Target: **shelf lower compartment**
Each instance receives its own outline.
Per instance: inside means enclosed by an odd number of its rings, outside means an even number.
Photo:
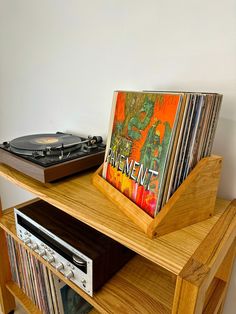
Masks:
[[[12,282],[8,282],[6,285],[7,288],[10,292],[17,300],[26,311],[27,313],[32,314],[43,314],[31,300],[22,290],[15,282],[11,281]],[[94,308],[88,313],[91,314],[98,314],[99,312],[95,309]]]
[[[142,257],[137,255],[130,261],[116,274],[98,291],[94,293],[93,297],[88,296],[87,294],[74,284],[65,278],[60,272],[56,271],[53,267],[24,244],[16,235],[14,220],[13,209],[5,211],[0,220],[0,226],[16,240],[34,255],[39,260],[49,268],[54,273],[73,289],[90,303],[94,308],[103,313],[171,313],[174,295],[176,280],[176,276],[166,270]],[[137,302],[137,298],[141,300],[141,302]]]

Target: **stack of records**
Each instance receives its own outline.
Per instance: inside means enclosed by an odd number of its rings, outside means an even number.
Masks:
[[[103,170],[103,177],[115,187],[150,215],[154,218],[171,196],[185,179],[201,158],[211,155],[212,147],[222,100],[222,95],[214,93],[166,92],[135,92],[117,91],[114,96]]]
[[[92,310],[92,306],[72,289],[51,272],[46,266],[39,261],[31,254],[15,241],[10,235],[6,234],[10,263],[12,274],[12,278],[24,292],[44,314],[84,314],[88,313]]]

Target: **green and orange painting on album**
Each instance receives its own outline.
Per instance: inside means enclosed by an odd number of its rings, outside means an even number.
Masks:
[[[172,139],[173,131],[181,95],[177,94],[157,93],[129,92],[119,91],[114,94],[113,109],[113,113],[111,118],[110,133],[108,136],[108,142],[103,170],[103,177],[111,184],[150,215],[154,217],[157,210],[160,189]]]

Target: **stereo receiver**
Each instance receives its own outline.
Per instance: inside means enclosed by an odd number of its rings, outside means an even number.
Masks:
[[[98,289],[135,254],[134,252],[108,237],[53,206],[41,200],[35,200],[14,208],[17,235],[25,244],[38,254],[70,280],[92,297],[94,291]]]

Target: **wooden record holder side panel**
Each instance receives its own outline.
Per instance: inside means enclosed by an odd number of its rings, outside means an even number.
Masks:
[[[0,149],[0,162],[10,166],[15,169],[43,183],[51,182],[63,177],[68,176],[80,171],[85,170],[98,165],[102,163],[104,159],[104,152],[100,152],[83,157],[66,161],[61,163],[46,167],[39,165],[14,154],[10,152]]]
[[[93,183],[102,193],[116,204],[118,208],[124,212],[128,217],[146,233],[148,237],[152,238],[156,236],[160,236],[206,219],[213,215],[216,197],[220,176],[222,158],[218,156],[210,156],[202,159],[196,166],[181,185],[172,196],[168,202],[161,210],[155,218],[150,217],[149,215],[114,187],[101,176],[102,166],[97,170],[92,179]]]

